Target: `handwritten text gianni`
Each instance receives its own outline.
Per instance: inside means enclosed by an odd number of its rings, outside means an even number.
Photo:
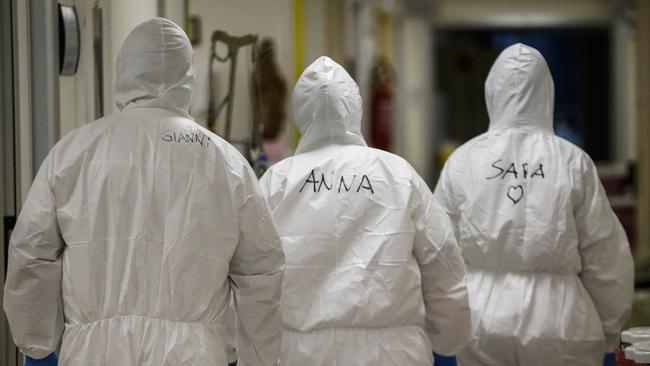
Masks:
[[[193,143],[201,145],[199,146],[204,146],[205,143],[211,140],[211,138],[200,132],[188,133],[178,132],[174,132],[166,131],[161,135],[161,140],[165,142],[182,143]]]

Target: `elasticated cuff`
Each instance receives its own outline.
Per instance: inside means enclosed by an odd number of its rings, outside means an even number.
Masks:
[[[436,354],[435,352],[433,353],[434,359],[434,365],[437,366],[457,366],[456,357],[454,356],[447,356]]]
[[[28,356],[25,357],[25,366],[57,366],[58,362],[58,359],[55,353],[51,353],[51,354],[44,358],[39,359],[35,359]]]

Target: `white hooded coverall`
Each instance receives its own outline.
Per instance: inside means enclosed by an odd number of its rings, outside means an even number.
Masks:
[[[545,60],[537,50],[518,43],[504,50],[494,63],[485,84],[486,101],[490,119],[489,130],[459,147],[446,162],[434,195],[452,218],[467,267],[469,296],[473,322],[472,341],[458,355],[459,364],[466,366],[493,366],[602,365],[604,352],[612,352],[618,341],[618,334],[629,313],[633,294],[633,263],[624,231],[609,204],[593,163],[587,154],[572,144],[554,135],[553,128],[554,85]]]
[[[431,191],[410,165],[398,156],[367,147],[360,132],[362,104],[357,85],[343,68],[327,57],[321,57],[304,71],[293,92],[293,114],[302,134],[295,156],[284,160],[269,169],[259,182],[269,203],[280,234],[287,262],[282,301],[284,325],[283,361],[286,366],[382,366],[386,365],[431,366],[432,351],[451,356],[468,341],[470,328],[469,311],[464,277],[465,268],[448,216],[435,204]]]
[[[55,351],[62,336],[60,364],[68,366],[85,365],[226,366],[225,317],[232,287],[238,316],[238,352],[240,365],[275,365],[280,355],[282,326],[280,304],[284,259],[278,236],[255,176],[243,157],[220,138],[193,122],[187,113],[193,81],[192,50],[185,33],[173,23],[163,19],[152,19],[138,26],[126,39],[117,61],[116,99],[120,111],[74,131],[57,143],[43,163],[30,190],[11,239],[8,274],[4,294],[4,306],[16,344],[27,355],[39,359]]]

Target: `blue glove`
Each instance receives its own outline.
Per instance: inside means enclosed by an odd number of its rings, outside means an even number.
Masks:
[[[28,356],[25,357],[25,366],[57,366],[58,362],[58,359],[55,353],[51,353],[51,354],[44,358],[40,359],[34,359]]]
[[[604,357],[603,366],[616,366],[617,364],[615,356],[615,353],[606,353]]]
[[[454,356],[447,356],[436,354],[435,352],[433,353],[434,359],[434,366],[457,366],[456,357]]]

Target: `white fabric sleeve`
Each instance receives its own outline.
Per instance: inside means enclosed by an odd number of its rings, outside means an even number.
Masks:
[[[607,343],[607,349],[610,353],[618,344],[620,332],[630,313],[634,290],[634,267],[628,241],[624,231],[618,219],[609,205],[608,199],[600,181],[594,163],[587,157],[582,164],[580,181],[576,186],[577,192],[577,206],[575,210],[575,218],[579,241],[579,248],[582,264],[582,270],[579,275],[585,287],[589,293],[601,319]]]
[[[253,366],[276,365],[281,355],[282,331],[282,317],[280,304],[285,261],[279,238],[266,202],[262,196],[255,176],[250,168],[246,166],[242,175],[243,182],[238,191],[242,204],[239,217],[240,227],[240,240],[230,264],[230,276],[237,316],[237,347],[238,366]]]
[[[449,161],[444,166],[440,174],[438,181],[434,190],[434,197],[436,201],[441,207],[445,212],[451,216],[456,215],[457,207],[453,202],[455,194],[449,175],[451,170]]]
[[[463,177],[461,170],[463,166],[458,161],[461,152],[457,149],[448,159],[444,166],[434,191],[434,199],[449,216],[452,223],[454,233],[457,239],[459,237],[458,226],[460,219],[460,215],[463,205],[467,198],[462,187],[463,179],[455,177]]]
[[[422,280],[422,289],[426,313],[426,331],[430,338],[433,351],[439,354],[449,356],[454,355],[469,341],[471,332],[471,313],[469,307],[467,290],[465,280],[465,265],[449,217],[439,207],[435,201],[432,194],[424,182],[420,180],[415,184],[418,192],[414,219],[416,230],[414,253],[420,268]]]
[[[265,172],[265,174],[259,180],[262,194],[266,199],[270,209],[272,211],[281,203],[284,196],[284,189],[286,182],[285,182],[282,174],[276,171],[276,170],[280,164],[276,164],[275,166]]]
[[[273,179],[273,173],[271,169],[268,169],[259,180],[260,191],[263,197],[264,197],[268,200],[268,199],[271,194],[272,190],[271,183]]]
[[[234,300],[232,297],[227,310],[226,321],[226,348],[228,363],[233,363],[237,361],[236,338],[236,313],[234,304]]]
[[[8,269],[4,292],[4,307],[15,343],[23,353],[33,358],[43,358],[56,350],[61,339],[63,328],[63,317],[61,292],[62,268],[62,256],[65,244],[61,236],[56,213],[56,202],[51,183],[52,171],[52,152],[42,165],[31,187],[12,234],[8,254]]]

